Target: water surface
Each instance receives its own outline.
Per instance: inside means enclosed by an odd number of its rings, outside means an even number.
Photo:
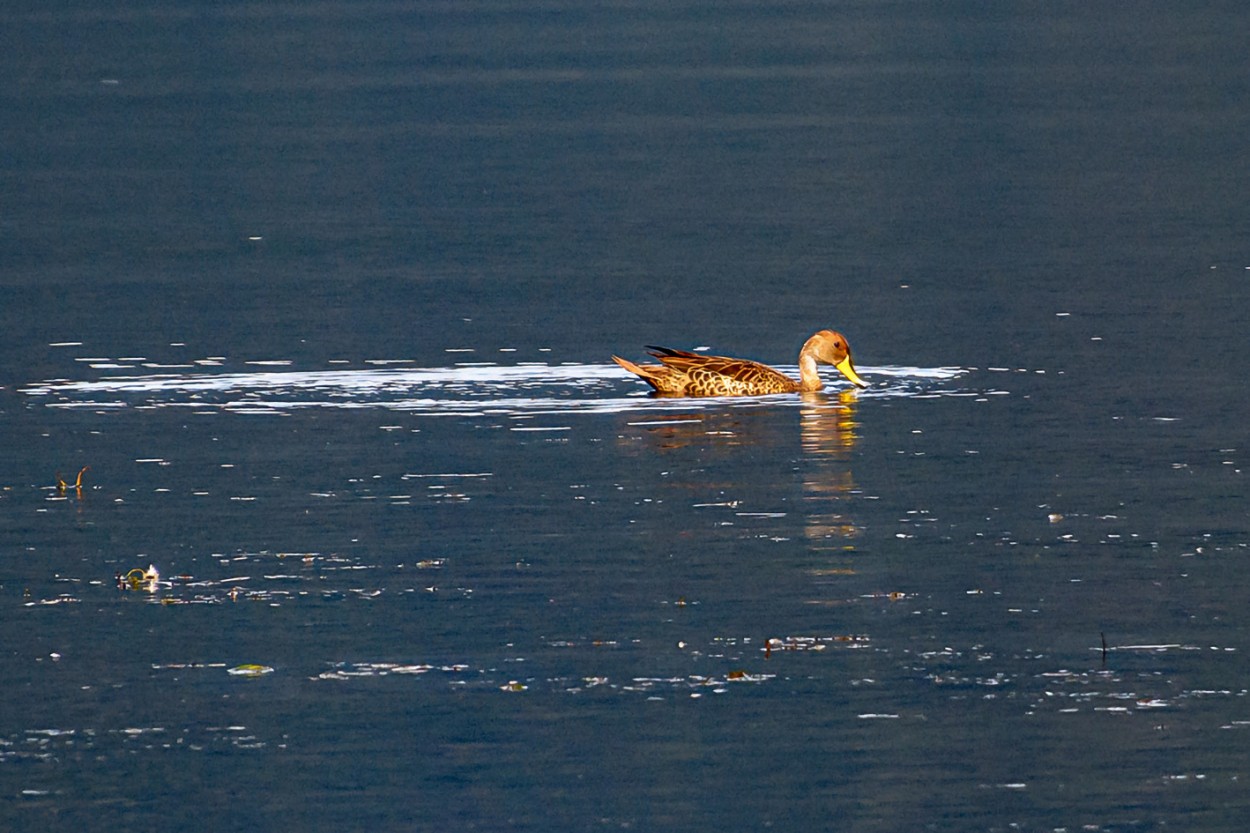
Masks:
[[[7,9],[0,128],[5,146],[0,377],[0,646],[7,660],[0,723],[0,818],[12,829],[459,829],[1232,830],[1246,824],[1248,702],[1245,321],[1250,282],[1245,244],[1246,13],[1236,4],[987,8],[967,3],[563,4],[183,4]],[[855,392],[831,372],[823,394],[746,399],[657,400],[607,359],[656,343],[757,357],[791,372],[802,340],[828,325],[846,333],[869,388]]]

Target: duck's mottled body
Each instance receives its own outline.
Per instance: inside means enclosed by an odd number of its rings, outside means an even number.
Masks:
[[[800,377],[797,381],[766,365],[745,359],[707,355],[649,345],[650,354],[660,360],[660,365],[638,365],[617,356],[611,357],[623,368],[637,375],[653,387],[657,394],[671,396],[748,396],[822,390],[823,383],[815,367],[820,363],[833,365],[854,384],[861,387],[868,385],[855,372],[846,340],[841,334],[823,329],[807,340],[799,354]]]

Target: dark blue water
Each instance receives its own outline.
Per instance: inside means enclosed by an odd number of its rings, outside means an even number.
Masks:
[[[557,3],[23,4],[0,11],[0,432],[0,826],[13,829],[374,830],[1235,830],[1250,822],[1247,435],[1248,216],[1246,11],[1238,4]],[[607,359],[656,343],[760,358],[793,372],[798,346],[823,326],[844,331],[869,389],[853,392],[830,372],[824,394],[737,400],[658,400]]]

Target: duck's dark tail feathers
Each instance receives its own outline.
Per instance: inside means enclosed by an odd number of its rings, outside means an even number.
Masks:
[[[699,358],[700,354],[653,345],[645,345],[650,352],[651,355],[657,358],[671,357],[688,358]]]

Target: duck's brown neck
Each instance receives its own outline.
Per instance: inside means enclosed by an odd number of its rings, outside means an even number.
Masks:
[[[799,391],[804,392],[822,391],[824,385],[817,369],[817,362],[814,356],[805,349],[800,355],[798,361],[800,377]]]

